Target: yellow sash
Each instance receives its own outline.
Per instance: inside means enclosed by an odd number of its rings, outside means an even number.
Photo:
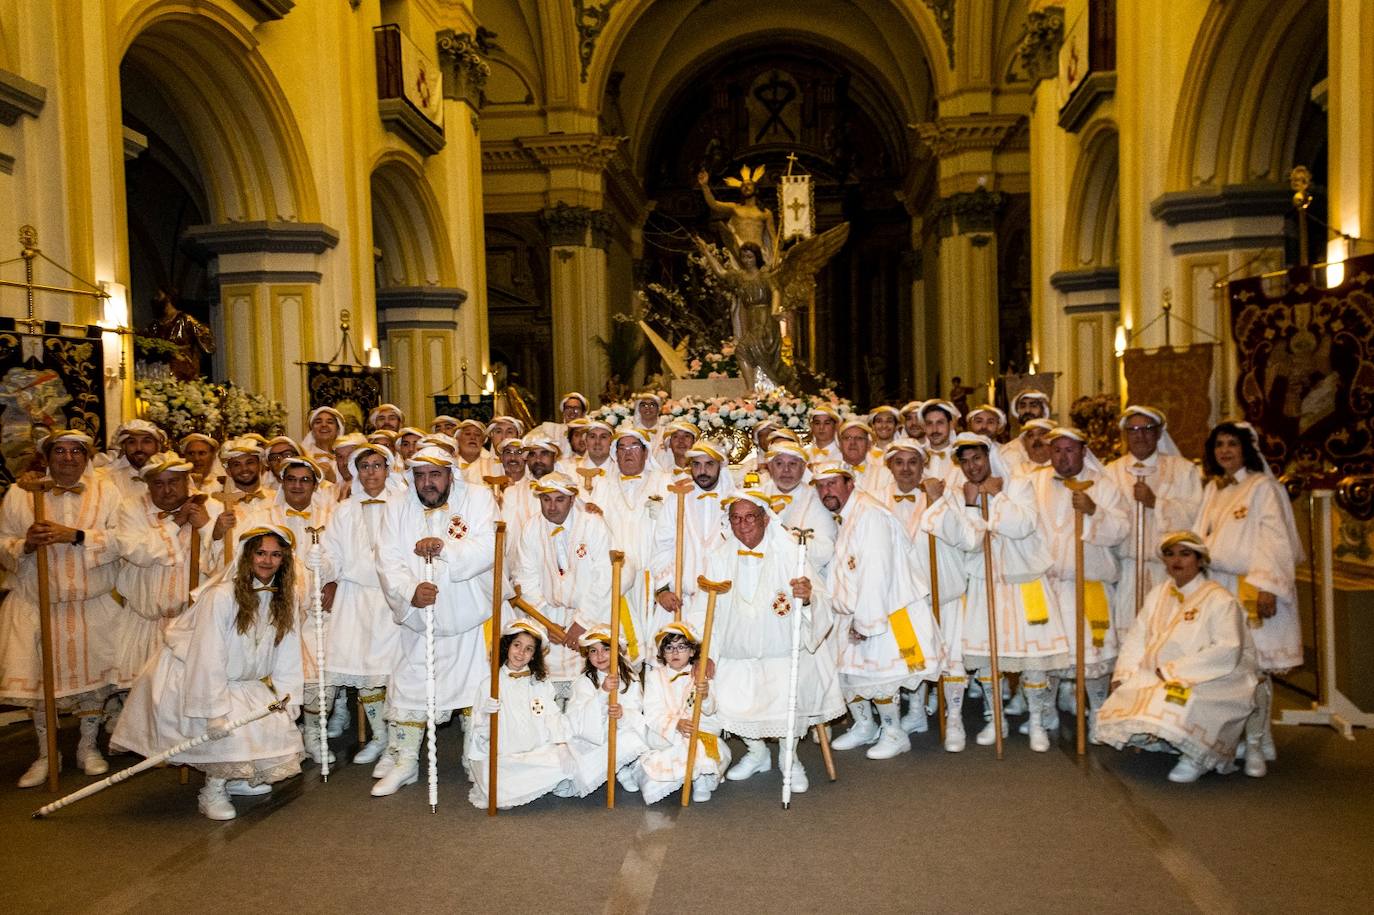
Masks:
[[[1110,610],[1104,583],[1098,581],[1086,581],[1085,586],[1085,616],[1092,634],[1092,643],[1094,647],[1103,647],[1106,634],[1110,626]]]
[[[698,730],[696,735],[700,741],[707,756],[717,763],[721,761],[719,746],[718,735]]]
[[[630,663],[636,663],[639,658],[639,645],[632,619],[628,602],[622,593],[619,603],[620,627],[626,641],[626,645]]]
[[[1048,606],[1042,583],[1039,579],[1020,583],[1019,589],[1024,608],[1026,622],[1030,625],[1042,625],[1048,623]]]
[[[1244,608],[1246,612],[1248,628],[1260,628],[1263,624],[1263,619],[1259,616],[1258,605],[1258,589],[1249,583],[1245,576],[1239,576],[1237,583],[1237,598]]]
[[[1165,682],[1166,702],[1177,704],[1182,706],[1187,704],[1190,694],[1190,688],[1180,683],[1173,681]]]
[[[925,667],[925,658],[911,623],[907,609],[904,607],[889,615],[889,622],[900,653],[910,672]]]
[[[486,656],[490,658],[492,639],[491,640],[492,630],[492,621],[490,617],[483,623],[483,634]]]

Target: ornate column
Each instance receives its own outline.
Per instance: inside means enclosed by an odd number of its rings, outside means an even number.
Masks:
[[[940,196],[932,215],[937,221],[939,239],[938,260],[939,299],[936,320],[939,336],[938,371],[941,387],[947,387],[953,377],[960,376],[965,384],[979,386],[999,371],[997,218],[1004,201],[999,159],[1009,139],[1024,119],[1019,114],[946,117],[912,126],[938,159]]]
[[[287,405],[287,429],[299,433],[306,414],[300,361],[331,349],[333,340],[319,341],[320,328],[311,319],[322,274],[322,257],[339,242],[338,232],[322,224],[259,221],[189,227],[184,236],[192,249],[216,258],[212,268],[219,291],[219,307],[212,309],[212,324],[220,344],[216,354],[216,374],[253,391],[273,397]]]
[[[413,425],[425,427],[433,412],[430,395],[443,389],[459,377],[462,355],[453,347],[454,329],[459,326],[461,308],[469,294],[461,288],[395,286],[379,289],[376,294],[378,330],[386,360],[396,370],[389,380],[389,399],[403,409]],[[469,361],[469,373],[480,380],[480,365]]]
[[[542,211],[540,221],[547,233],[552,256],[550,260],[551,301],[553,314],[553,365],[556,389],[561,392],[577,389],[592,399],[600,389],[604,372],[601,353],[593,338],[599,336],[609,340],[609,312],[605,301],[607,286],[607,251],[611,221],[606,212],[560,202]]]

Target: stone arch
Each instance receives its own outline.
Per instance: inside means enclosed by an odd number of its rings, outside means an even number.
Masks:
[[[453,286],[456,282],[456,271],[447,231],[436,199],[418,163],[408,154],[391,151],[379,158],[371,173],[373,247],[382,251],[377,280],[378,288],[403,286]]]
[[[210,219],[216,223],[262,221],[313,222],[319,220],[319,201],[306,150],[287,101],[263,57],[258,53],[252,32],[228,12],[200,3],[154,0],[136,5],[118,25],[122,66],[134,68],[155,85],[185,131],[205,180]]]
[[[1210,5],[1186,71],[1174,126],[1168,170],[1169,190],[1284,181],[1293,161],[1304,107],[1314,75],[1326,60],[1327,7],[1302,0],[1256,0],[1244,3]],[[1275,72],[1292,78],[1273,79]]]
[[[1081,142],[1081,149],[1068,201],[1062,253],[1062,269],[1071,271],[1116,267],[1119,256],[1118,244],[1119,232],[1118,134],[1115,124],[1109,121],[1098,121],[1087,128]]]

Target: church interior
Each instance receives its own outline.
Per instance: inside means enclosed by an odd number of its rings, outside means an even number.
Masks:
[[[802,741],[813,785],[786,811],[757,779],[696,810],[624,797],[616,810],[546,798],[489,820],[462,800],[467,785],[456,764],[440,777],[446,801],[432,816],[420,791],[383,801],[365,796],[366,774],[346,765],[325,783],[311,766],[268,798],[243,799],[236,823],[203,821],[175,767],[157,769],[40,822],[32,810],[91,781],[67,761],[60,794],[13,789],[33,750],[28,710],[0,705],[0,814],[10,838],[0,877],[15,912],[238,911],[383,908],[639,912],[748,906],[765,911],[1206,911],[1365,910],[1374,891],[1374,736],[1374,94],[1374,2],[1366,0],[110,0],[0,1],[0,487],[17,486],[36,451],[35,425],[82,427],[104,451],[123,422],[147,418],[172,433],[301,435],[325,404],[359,427],[384,402],[427,431],[435,416],[558,422],[569,391],[603,416],[657,389],[705,425],[709,398],[826,397],[859,413],[931,398],[1013,414],[1021,391],[1042,391],[1052,416],[1119,455],[1118,417],[1128,403],[1162,407],[1184,457],[1200,462],[1210,429],[1243,418],[1289,498],[1302,556],[1294,575],[1303,664],[1275,678],[1275,735],[1280,754],[1268,777],[1167,785],[1159,755],[1059,744],[1048,754],[943,753],[936,733],[914,735],[912,754],[881,765],[843,754],[837,782],[822,779],[820,746]],[[721,305],[747,279],[762,296],[765,330],[750,330],[746,294]],[[746,279],[742,228],[765,233]],[[439,732],[440,755],[458,759],[457,722]],[[721,440],[747,452],[752,421]],[[743,343],[762,334],[772,349],[761,357]],[[76,719],[62,718],[63,742],[75,745]]]

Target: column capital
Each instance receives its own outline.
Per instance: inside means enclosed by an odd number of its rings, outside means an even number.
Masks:
[[[443,29],[436,33],[437,54],[443,77],[443,94],[446,99],[462,101],[468,104],[474,112],[480,111],[485,101],[484,90],[491,71],[487,56],[491,48],[486,31],[479,27],[476,33],[456,32],[452,29]]]
[[[989,192],[982,186],[972,192],[958,193],[942,198],[936,205],[934,214],[938,220],[939,233],[942,238],[957,234],[974,236],[972,241],[977,247],[987,243],[995,229],[996,219],[1005,200],[1005,195],[1000,192]]]
[[[562,200],[554,205],[541,211],[539,217],[541,226],[547,231],[550,246],[596,247],[604,250],[608,247],[612,221],[609,215],[603,210],[596,210],[583,206],[570,205]]]
[[[1015,114],[982,114],[944,117],[932,121],[917,123],[910,125],[936,158],[943,159],[971,151],[997,151],[1014,133],[1025,115]]]
[[[1064,10],[1062,6],[1051,6],[1028,12],[1025,34],[1018,50],[1021,62],[1033,86],[1043,80],[1056,77],[1058,72],[1058,54],[1063,43],[1064,27]]]

